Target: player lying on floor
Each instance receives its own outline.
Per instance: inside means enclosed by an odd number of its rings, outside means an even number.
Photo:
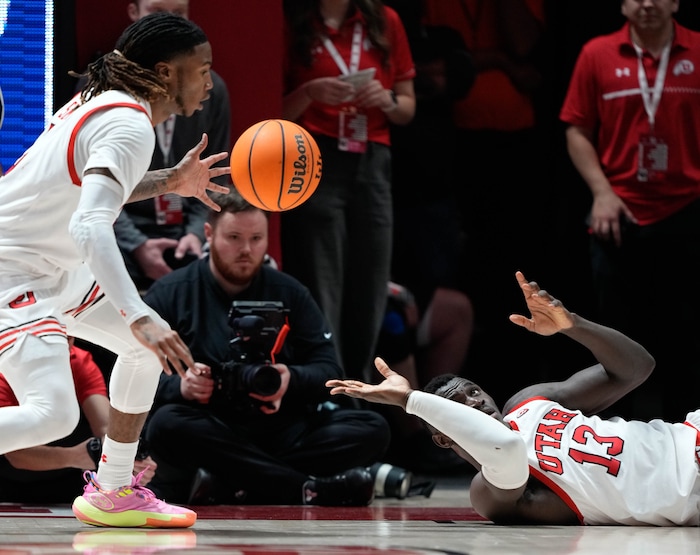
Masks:
[[[332,393],[403,407],[408,413],[417,415],[427,423],[437,444],[454,450],[478,469],[469,489],[472,505],[481,515],[501,524],[555,524],[696,525],[700,523],[700,476],[697,453],[700,423],[700,410],[688,414],[684,423],[626,421],[618,418],[605,419],[595,416],[640,384],[651,374],[656,361],[641,345],[617,331],[595,323],[567,310],[562,303],[518,272],[516,276],[532,316],[510,315],[510,321],[540,335],[564,334],[589,349],[599,363],[575,373],[565,381],[530,385],[507,400],[502,412],[479,386],[461,377],[446,375],[433,379],[422,392],[411,390],[407,381],[378,358],[375,363],[385,380],[375,386],[352,380],[329,380]]]

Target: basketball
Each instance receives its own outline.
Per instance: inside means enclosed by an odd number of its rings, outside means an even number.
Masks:
[[[230,160],[231,178],[234,186],[243,198],[253,205],[264,210],[277,212],[289,210],[299,206],[309,199],[318,187],[322,172],[322,162],[318,145],[308,132],[302,127],[291,121],[279,119],[271,119],[256,123],[243,132],[233,146]]]

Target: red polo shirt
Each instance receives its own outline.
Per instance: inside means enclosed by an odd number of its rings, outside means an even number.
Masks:
[[[597,151],[605,173],[617,195],[624,200],[641,225],[647,225],[664,219],[700,197],[700,34],[676,24],[665,82],[655,119],[654,135],[664,140],[668,146],[668,170],[664,181],[655,183],[638,182],[637,177],[639,138],[650,131],[650,124],[643,104],[638,77],[638,58],[630,37],[629,22],[620,31],[596,38],[585,44],[577,60],[560,116],[565,123],[597,130]],[[643,62],[649,86],[653,87],[659,64],[647,51],[643,53]]]
[[[70,362],[78,401],[81,406],[87,397],[94,394],[99,394],[107,396],[107,390],[104,378],[100,369],[94,361],[90,353],[77,347],[71,347],[70,352]],[[18,406],[19,402],[4,376],[0,373],[0,407],[11,406]]]
[[[397,13],[392,9],[385,6],[384,11],[386,22],[385,34],[390,47],[390,63],[388,68],[382,65],[381,53],[371,45],[365,33],[359,63],[359,70],[372,67],[376,68],[375,79],[379,80],[385,88],[391,89],[396,81],[412,79],[416,74],[405,30]],[[309,68],[292,62],[287,55],[285,61],[285,89],[287,93],[297,88],[306,82],[319,77],[339,76],[342,72],[320,40],[316,40],[312,47],[312,63]],[[297,122],[313,134],[321,134],[337,138],[339,132],[339,111],[353,104],[348,103],[332,106],[313,101],[300,117]],[[345,62],[349,64],[355,21],[366,22],[359,9],[354,15],[346,19],[338,31],[329,27],[324,27],[323,32],[328,36]],[[389,123],[385,114],[379,108],[367,109],[368,127],[368,141],[390,145]],[[288,46],[290,43],[288,28],[286,34]]]

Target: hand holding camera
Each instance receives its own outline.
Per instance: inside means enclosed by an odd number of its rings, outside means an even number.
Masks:
[[[210,367],[201,363],[195,363],[194,368],[189,368],[186,372],[180,383],[180,392],[184,399],[196,401],[202,404],[208,403],[213,392],[215,383],[213,379]]]
[[[272,414],[278,411],[281,405],[282,399],[287,390],[290,379],[290,374],[289,369],[286,364],[276,363],[268,367],[273,368],[279,373],[280,380],[280,384],[277,390],[270,395],[262,395],[253,391],[249,393],[249,397],[260,401],[259,410],[265,414]]]

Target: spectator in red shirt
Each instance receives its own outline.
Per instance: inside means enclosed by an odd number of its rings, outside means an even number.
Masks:
[[[694,406],[700,379],[697,371],[687,371],[700,360],[700,327],[697,316],[700,306],[700,291],[697,286],[696,269],[700,254],[700,71],[700,34],[679,25],[674,19],[680,0],[621,0],[621,12],[628,20],[619,31],[595,38],[584,45],[576,64],[560,116],[567,125],[566,137],[571,160],[592,193],[590,220],[592,269],[600,321],[627,334],[648,347],[658,362],[654,376],[631,396],[628,403],[614,407],[621,415],[645,420],[657,417],[672,420],[684,417],[680,407]],[[677,302],[657,293],[659,284],[668,284]]]
[[[0,502],[71,503],[84,483],[83,470],[95,470],[101,453],[101,441],[107,429],[109,403],[104,376],[89,352],[75,346],[71,337],[70,348],[70,362],[77,396],[81,411],[80,423],[69,436],[49,444],[10,452],[0,458]],[[0,373],[0,407],[19,406],[18,400],[4,377]],[[134,469],[138,472],[149,467],[141,480],[145,484],[152,478],[157,465],[148,455],[135,460]]]
[[[282,257],[285,270],[307,286],[329,321],[344,372],[360,379],[368,374],[383,317],[391,263],[392,219],[390,124],[403,125],[412,120],[415,109],[413,82],[415,71],[405,30],[396,12],[378,0],[290,0],[284,2],[288,59],[285,63],[285,95],[283,99],[283,116],[304,126],[316,139],[323,157],[323,176],[319,189],[304,205],[282,214]]]

